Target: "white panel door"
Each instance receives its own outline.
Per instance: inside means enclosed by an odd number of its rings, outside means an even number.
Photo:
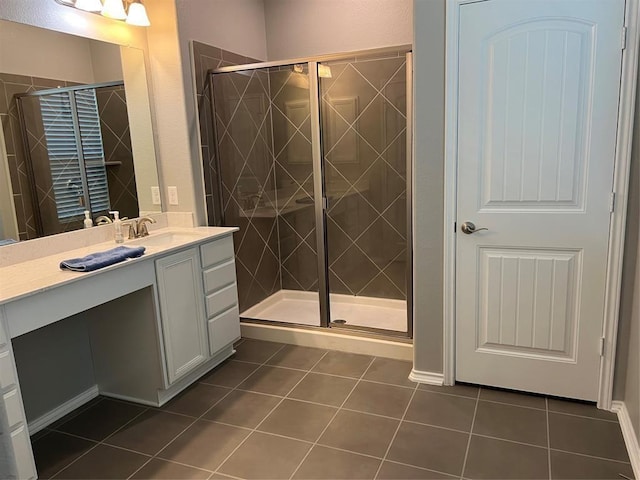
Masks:
[[[459,43],[458,178],[456,283],[456,380],[589,400],[597,399],[600,358],[599,344],[603,326],[605,282],[622,51],[621,36],[624,17],[624,0],[490,0],[460,6]],[[472,222],[479,231],[463,233],[462,222]]]

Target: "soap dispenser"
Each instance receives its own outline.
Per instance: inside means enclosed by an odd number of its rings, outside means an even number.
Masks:
[[[93,226],[93,222],[90,215],[90,211],[89,210],[85,210],[84,213],[85,218],[84,219],[84,227],[85,229],[90,228]]]
[[[122,230],[122,223],[119,217],[119,211],[110,211],[109,213],[114,216],[113,222],[115,237],[115,243],[124,243],[124,238]]]

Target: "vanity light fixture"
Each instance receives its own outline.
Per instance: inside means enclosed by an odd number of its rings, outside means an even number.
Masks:
[[[137,26],[150,26],[150,22],[145,8],[141,0],[53,0],[62,5],[73,7],[82,10],[100,14],[111,19],[124,20],[127,24]]]
[[[146,10],[143,4],[139,1],[135,1],[130,3],[127,16],[126,23],[137,26],[143,26],[147,27],[150,26],[150,22],[148,18]]]
[[[104,4],[101,10],[101,14],[106,17],[114,19],[122,20],[126,20],[127,16],[122,0],[104,0]]]
[[[81,10],[84,10],[90,12],[100,12],[102,9],[102,4],[100,0],[75,0],[75,7]]]

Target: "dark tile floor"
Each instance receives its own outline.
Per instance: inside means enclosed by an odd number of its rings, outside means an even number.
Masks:
[[[407,380],[411,367],[409,362],[249,340],[239,343],[236,355],[160,410],[100,397],[35,436],[34,449],[40,478],[272,479],[429,479],[433,478],[498,479],[624,478],[633,476],[616,416],[585,404],[464,385],[452,387],[419,386]]]

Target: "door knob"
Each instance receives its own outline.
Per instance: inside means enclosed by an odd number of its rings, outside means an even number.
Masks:
[[[479,231],[484,230],[488,230],[488,228],[476,228],[475,224],[471,222],[468,221],[461,224],[461,229],[463,233],[468,234],[472,234]]]

